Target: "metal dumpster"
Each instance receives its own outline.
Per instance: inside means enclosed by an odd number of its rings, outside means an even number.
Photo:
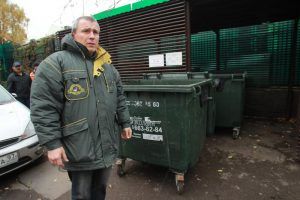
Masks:
[[[213,86],[209,93],[213,100],[209,103],[208,112],[208,126],[207,135],[213,134],[215,130],[215,126],[218,127],[233,127],[233,132],[232,136],[234,139],[238,138],[243,117],[244,100],[245,84],[246,73],[237,71],[212,71],[208,72],[200,72],[158,73],[153,73],[145,74],[144,77],[146,79],[172,79],[176,80],[181,79],[200,79],[211,78],[214,82]]]
[[[216,127],[233,127],[233,137],[234,139],[238,138],[243,117],[245,89],[245,84],[246,72],[222,71],[209,72],[209,77],[214,80],[216,87],[216,92],[215,96],[216,104]]]
[[[209,73],[207,72],[171,72],[167,73],[149,73],[143,74],[144,79],[150,80],[154,79],[165,80],[181,80],[196,79],[200,81],[200,80],[209,79]],[[215,132],[215,128],[216,108],[216,103],[215,99],[216,87],[213,80],[212,80],[209,88],[208,89],[208,95],[210,98],[208,103],[207,116],[207,133],[205,133],[209,136],[213,135]]]
[[[179,193],[183,192],[184,182],[184,175],[190,167],[194,166],[198,160],[202,148],[204,143],[206,133],[207,115],[208,90],[211,80],[139,80],[130,82],[124,85],[124,92],[127,98],[127,105],[129,109],[131,118],[131,127],[133,131],[132,139],[128,140],[120,140],[119,157],[120,159],[117,161],[118,173],[121,177],[124,173],[125,162],[126,158],[166,167],[175,173],[176,186]]]

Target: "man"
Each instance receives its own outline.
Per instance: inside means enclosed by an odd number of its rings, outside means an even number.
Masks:
[[[16,61],[15,63],[14,61],[12,68],[13,72],[8,76],[7,83],[7,88],[10,93],[14,93],[18,96],[15,98],[29,108],[30,106],[30,95],[31,81],[30,77],[26,73],[22,71],[22,67],[20,62]]]
[[[38,67],[39,63],[37,62],[36,61],[33,65],[33,70],[30,74],[30,77],[32,81],[34,80],[36,71]]]
[[[72,199],[105,199],[106,187],[112,164],[117,156],[119,125],[122,127],[121,138],[126,139],[131,138],[130,117],[126,105],[119,73],[111,64],[110,55],[102,48],[98,46],[100,28],[97,22],[91,17],[84,16],[77,19],[73,24],[72,33],[65,36],[62,40],[62,51],[54,53],[41,62],[36,73],[35,80],[33,82],[31,100],[31,118],[33,122],[41,144],[45,146],[48,150],[48,158],[51,163],[60,167],[64,167],[68,172],[72,181]]]

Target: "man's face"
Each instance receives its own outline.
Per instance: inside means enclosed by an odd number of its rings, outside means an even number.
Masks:
[[[99,45],[99,36],[100,28],[97,22],[91,22],[87,20],[83,19],[81,19],[78,24],[78,26],[76,30],[77,31],[73,33],[74,40],[78,42],[85,46],[88,50],[90,54],[93,54],[97,49]]]
[[[21,71],[21,65],[17,65],[17,66],[12,67],[13,71],[17,73],[20,73]]]

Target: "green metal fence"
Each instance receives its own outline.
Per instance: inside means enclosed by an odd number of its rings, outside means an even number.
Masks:
[[[207,32],[202,32],[195,34],[191,36],[191,66],[193,71],[202,71],[215,70],[216,68],[216,34],[212,31],[205,31]]]
[[[273,56],[272,65],[272,79],[270,83],[272,85],[284,85],[284,86],[288,84],[289,70],[290,67],[291,49],[293,26],[294,21],[286,21],[282,22],[277,22],[270,25],[269,28],[272,35],[269,35],[270,40],[272,40],[271,45],[269,49],[271,52]]]
[[[298,23],[298,27],[297,42],[296,60],[296,75],[295,84],[299,86],[300,84],[300,23]]]
[[[0,45],[0,81],[2,81],[6,80],[8,75],[9,75],[9,69],[13,62],[13,44],[9,42],[5,43]]]
[[[192,35],[191,40],[191,63],[193,71],[204,71],[213,69],[228,70],[238,70],[247,71],[247,86],[253,87],[268,86],[287,86],[289,79],[289,71],[291,64],[292,40],[293,28],[295,20],[270,23],[243,27],[223,29],[219,30],[219,50],[217,47],[217,34],[212,31],[197,33]],[[296,85],[300,85],[300,47],[299,43],[300,31],[300,27],[298,24],[298,32],[296,78],[293,84]],[[219,59],[217,62],[217,53],[219,53]],[[219,66],[217,66],[218,61],[219,61]]]

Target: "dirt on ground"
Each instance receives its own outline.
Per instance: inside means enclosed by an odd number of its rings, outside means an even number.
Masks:
[[[189,170],[185,178],[184,194],[178,195],[176,190],[174,174],[164,168],[130,160],[126,162],[126,175],[120,179],[117,174],[115,167],[109,184],[107,200],[151,200],[155,199],[162,200],[168,199],[173,200],[189,199],[190,200],[255,200],[298,200],[300,196],[300,164],[297,160],[297,152],[296,147],[300,131],[295,122],[279,119],[271,121],[267,120],[258,120],[248,119],[244,121],[240,138],[236,140],[231,139],[232,133],[231,129],[217,129],[214,136],[207,138],[205,146],[200,156],[200,159],[196,166]],[[60,198],[60,200],[67,199],[71,196],[69,192]]]

